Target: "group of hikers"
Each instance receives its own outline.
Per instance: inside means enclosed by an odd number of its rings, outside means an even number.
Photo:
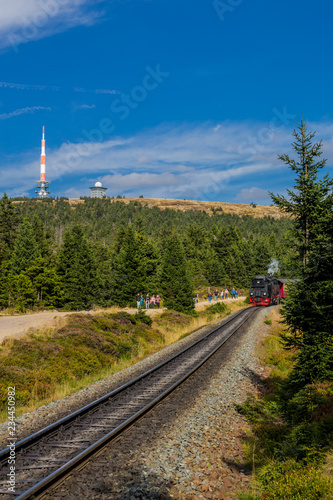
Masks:
[[[157,307],[158,309],[160,306],[161,299],[158,293],[155,297],[154,293],[151,297],[148,293],[144,298],[142,294],[137,294],[136,297],[137,307],[138,309],[143,308],[144,304],[146,309],[153,308]]]
[[[160,308],[161,299],[158,293],[155,297],[154,293],[151,297],[148,293],[145,297],[143,295],[138,293],[136,297],[137,308],[139,309],[145,307],[146,309],[155,308]],[[213,295],[210,291],[208,294],[208,300],[210,304],[214,294],[214,300],[217,302],[220,296],[221,300],[228,298],[229,292],[227,288],[220,292],[216,289]],[[238,298],[238,291],[234,288],[232,288],[231,293],[231,298],[234,299]],[[195,302],[198,302],[199,295],[198,292],[195,296]]]
[[[214,300],[217,301],[218,301],[219,297],[222,299],[220,300],[227,299],[229,295],[229,290],[226,288],[227,289],[223,290],[220,292],[216,289],[213,294],[210,292],[208,294],[208,300],[210,304],[213,296],[214,294]],[[238,291],[234,288],[232,288],[231,293],[231,295],[230,293],[232,299],[237,299],[238,297]],[[198,302],[198,294],[196,294],[195,301]]]

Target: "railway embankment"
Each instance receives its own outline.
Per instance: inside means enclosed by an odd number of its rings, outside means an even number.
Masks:
[[[277,417],[277,404],[274,398],[278,396],[276,382],[282,371],[286,375],[290,369],[289,355],[281,352],[278,343],[279,319],[277,306],[267,309],[261,307],[251,323],[244,328],[231,344],[229,350],[218,353],[168,399],[149,414],[149,419],[143,419],[122,436],[121,440],[104,449],[102,454],[83,470],[74,474],[72,478],[57,491],[52,492],[50,499],[71,498],[75,495],[93,499],[107,498],[124,499],[143,498],[149,500],[153,498],[199,500],[208,499],[241,500],[284,500],[288,498],[331,499],[332,484],[330,454],[326,456],[326,462],[313,461],[315,448],[311,447],[307,461],[288,458],[287,444],[291,453],[295,443],[296,434],[300,437],[298,426]],[[272,458],[284,441],[284,456]],[[300,438],[298,445],[308,448],[310,436],[305,440]],[[327,410],[328,398],[322,409]],[[294,440],[288,433],[295,432]]]
[[[118,310],[111,312],[100,311],[71,314],[60,319],[57,327],[53,325],[49,328],[35,329],[29,333],[18,338],[8,337],[2,342],[0,350],[0,367],[1,372],[0,393],[1,405],[5,408],[8,386],[16,386],[16,416],[27,414],[26,421],[33,411],[40,407],[49,415],[49,404],[56,406],[57,401],[108,377],[140,361],[203,326],[211,323],[245,305],[241,299],[227,304],[220,304],[212,309],[203,307],[195,318],[172,311],[160,310],[151,310],[149,315],[134,311]],[[18,420],[19,439],[22,422]],[[6,413],[1,413],[2,422],[6,420]],[[19,320],[25,316],[16,316]]]
[[[225,348],[221,349],[191,377],[146,417],[126,432],[119,441],[109,446],[82,471],[77,471],[57,490],[52,491],[47,498],[55,500],[65,497],[70,498],[76,494],[85,498],[98,499],[102,498],[123,499],[143,498],[149,500],[155,498],[174,499],[236,499],[239,490],[248,491],[252,471],[248,469],[242,440],[251,430],[245,418],[236,411],[235,404],[244,402],[249,392],[256,394],[260,389],[263,373],[256,356],[257,347],[267,326],[263,323],[267,310],[258,310],[256,315],[230,340]],[[180,342],[193,341],[199,331]],[[164,350],[169,353],[173,346]]]

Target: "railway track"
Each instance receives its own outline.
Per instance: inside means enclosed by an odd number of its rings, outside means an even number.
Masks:
[[[127,428],[139,419],[183,382],[211,357],[255,312],[253,307],[242,310],[224,323],[162,363],[106,395],[15,444],[15,492],[9,492],[7,481],[9,466],[10,448],[0,451],[0,499],[5,500],[14,498],[18,500],[33,498],[41,494],[93,455],[97,453],[108,443],[119,436]]]

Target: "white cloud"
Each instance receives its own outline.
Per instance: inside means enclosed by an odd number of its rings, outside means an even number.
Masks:
[[[1,0],[0,7],[0,48],[11,46],[16,52],[20,44],[46,37],[66,30],[72,27],[80,25],[90,25],[96,22],[101,14],[94,10],[87,9],[92,0],[9,0]],[[101,3],[97,0],[93,4]]]
[[[70,188],[65,176],[69,176],[77,191],[85,192],[93,180],[101,180],[108,189],[108,195],[124,194],[128,196],[136,196],[141,194],[147,197],[205,199],[214,200],[232,199],[240,201],[264,201],[269,203],[266,188],[275,192],[282,187],[293,185],[293,174],[277,157],[278,153],[291,153],[291,130],[293,125],[273,130],[261,140],[264,124],[251,122],[223,122],[216,131],[216,124],[209,123],[194,125],[185,124],[178,126],[164,124],[154,129],[139,133],[131,137],[120,137],[112,138],[96,129],[82,133],[82,142],[66,143],[55,149],[46,149],[46,174],[48,179],[53,182],[61,178],[67,183],[64,189]],[[34,152],[27,152],[15,159],[15,164],[2,164],[0,171],[2,183],[10,194],[10,189],[20,187],[23,193],[31,190],[39,173],[39,150],[37,144]],[[317,138],[324,137],[324,155],[333,165],[333,123],[313,124],[312,129],[318,130]],[[20,175],[13,176],[14,170]]]
[[[252,188],[241,189],[239,193],[237,194],[236,199],[237,201],[246,202],[252,201],[255,202],[271,200],[267,190],[255,187],[250,187]]]
[[[9,113],[6,113],[0,114],[0,120],[5,120],[14,117],[24,114],[29,113],[33,113],[33,112],[42,110],[51,111],[51,107],[36,106],[32,106],[34,107],[29,107],[21,108]]]

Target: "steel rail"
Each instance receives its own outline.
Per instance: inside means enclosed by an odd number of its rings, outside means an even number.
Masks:
[[[47,436],[53,435],[59,430],[65,429],[69,428],[71,423],[109,400],[168,364],[172,361],[210,337],[216,332],[225,328],[228,324],[233,322],[242,315],[244,315],[242,321],[223,338],[220,343],[192,368],[165,390],[138,411],[134,413],[122,423],[60,467],[56,470],[23,493],[19,493],[15,500],[24,500],[29,498],[44,491],[75,467],[102,448],[105,444],[118,436],[127,428],[149,411],[158,403],[173,391],[205,363],[224,344],[236,333],[256,310],[252,309],[246,308],[229,318],[221,325],[215,328],[205,335],[166,360],[137,377],[109,393],[67,416],[20,441],[16,445],[16,452],[29,448],[38,441]],[[10,448],[6,448],[0,452],[0,461],[3,463],[5,459],[9,457]]]

